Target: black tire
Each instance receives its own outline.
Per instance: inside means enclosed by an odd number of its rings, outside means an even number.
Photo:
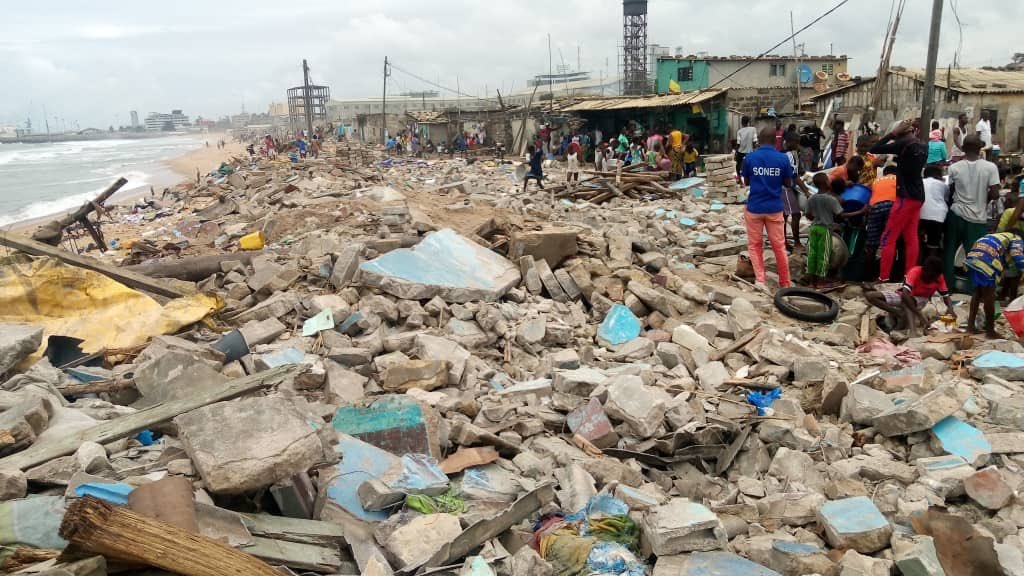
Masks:
[[[837,318],[840,310],[839,304],[830,297],[812,289],[798,287],[782,288],[776,292],[774,298],[774,303],[777,309],[788,317],[803,321],[818,323],[830,323]],[[787,299],[795,297],[813,301],[826,307],[825,311],[817,312],[807,312],[791,305]]]

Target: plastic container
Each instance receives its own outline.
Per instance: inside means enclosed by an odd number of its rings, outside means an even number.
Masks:
[[[239,241],[239,245],[242,250],[260,250],[265,246],[266,239],[262,231],[257,231],[244,236]]]
[[[1018,338],[1024,338],[1024,297],[1019,297],[1009,304],[1003,311],[1003,315],[1011,327]]]

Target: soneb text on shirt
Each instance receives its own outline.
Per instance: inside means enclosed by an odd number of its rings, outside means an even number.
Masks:
[[[757,176],[761,176],[778,177],[782,176],[782,172],[780,168],[776,167],[771,167],[753,166],[752,171],[753,175]]]

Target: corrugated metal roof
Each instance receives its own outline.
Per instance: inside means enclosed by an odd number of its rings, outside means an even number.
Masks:
[[[819,93],[813,93],[806,99],[809,101],[813,101],[817,99],[830,96],[860,85],[874,81],[876,77],[857,77],[843,84]]]
[[[713,99],[727,92],[729,89],[714,89],[688,92],[677,94],[637,97],[598,98],[585,100],[562,107],[561,111],[572,112],[635,109],[682,106],[702,103]]]
[[[940,87],[963,93],[1024,93],[1024,71],[989,70],[976,68],[963,68],[950,71],[938,70],[936,74],[936,85]],[[922,69],[891,69],[891,73],[923,81],[925,74]]]
[[[406,115],[419,123],[427,124],[432,123],[448,123],[448,115],[446,111],[442,110],[438,111],[432,110],[420,110],[418,111],[407,111]]]

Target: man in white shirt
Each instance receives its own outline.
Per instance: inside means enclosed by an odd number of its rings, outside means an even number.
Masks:
[[[981,114],[981,118],[976,125],[976,133],[983,143],[983,150],[986,151],[991,149],[993,144],[992,139],[992,130],[990,120],[990,113],[986,110],[982,110]]]
[[[753,152],[758,136],[758,132],[756,128],[750,125],[751,119],[748,115],[741,118],[741,128],[737,133],[737,151],[735,157],[737,174],[742,174],[743,168],[743,162],[746,155]]]
[[[995,164],[979,157],[984,144],[978,135],[969,135],[964,139],[963,148],[966,157],[949,168],[949,185],[952,202],[946,220],[944,243],[945,247],[944,261],[947,283],[954,281],[954,263],[957,250],[962,246],[966,252],[970,251],[977,240],[988,233],[988,222],[987,207],[989,202],[999,197],[1000,183],[998,168]]]

